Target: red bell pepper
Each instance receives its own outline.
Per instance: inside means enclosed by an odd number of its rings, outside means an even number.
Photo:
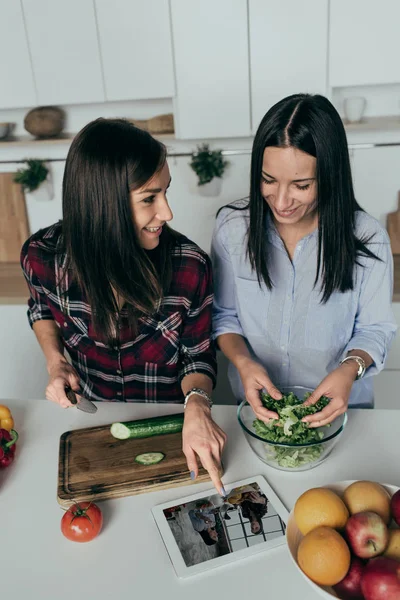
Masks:
[[[12,429],[10,432],[5,429],[0,429],[0,469],[7,467],[10,465],[14,458],[16,448],[15,444],[18,438],[18,435],[16,431]]]

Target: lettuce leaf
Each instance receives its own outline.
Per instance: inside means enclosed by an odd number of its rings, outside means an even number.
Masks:
[[[261,398],[264,406],[268,409],[277,413],[279,418],[265,423],[257,418],[253,424],[256,434],[267,441],[292,444],[300,446],[307,443],[324,439],[324,433],[317,428],[312,428],[301,420],[305,416],[319,412],[329,404],[329,398],[322,396],[315,405],[304,406],[303,402],[309,397],[310,393],[305,394],[303,401],[293,393],[286,395],[280,400],[276,400],[267,394],[261,392]],[[286,447],[266,446],[267,456],[276,460],[280,466],[287,468],[294,468],[317,460],[323,451],[322,445],[315,445],[310,447]]]

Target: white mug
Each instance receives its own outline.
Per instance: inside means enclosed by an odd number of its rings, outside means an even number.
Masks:
[[[350,97],[344,99],[344,111],[346,119],[351,123],[355,123],[360,122],[364,113],[366,106],[366,99],[363,97]]]

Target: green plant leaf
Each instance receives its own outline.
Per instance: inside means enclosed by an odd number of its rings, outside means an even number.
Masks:
[[[21,184],[26,191],[31,192],[35,191],[39,187],[42,182],[46,180],[49,170],[46,166],[44,161],[39,159],[27,159],[26,161],[27,167],[19,169],[15,175],[14,180],[17,183]]]
[[[210,182],[215,177],[221,178],[229,162],[223,159],[222,152],[221,150],[210,150],[209,144],[197,145],[197,151],[192,154],[190,165],[192,169],[198,176],[198,185],[200,186]]]

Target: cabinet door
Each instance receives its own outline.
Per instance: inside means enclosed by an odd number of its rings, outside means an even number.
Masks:
[[[356,198],[361,207],[386,227],[387,214],[397,209],[398,201],[399,179],[400,147],[380,147],[376,148],[352,149],[352,170]]]
[[[36,97],[28,46],[26,36],[21,5],[19,0],[0,0],[0,21],[3,25],[0,37],[0,54],[2,67],[1,74],[0,97],[0,108],[7,108],[28,107],[36,104]]]
[[[107,100],[163,98],[175,96],[170,19],[168,0],[112,0],[95,0],[106,95]]]
[[[279,0],[249,0],[250,61],[251,69],[252,119],[254,133],[264,115],[276,102],[287,96],[296,93],[315,93],[326,94],[327,74],[328,6],[328,0]]]
[[[330,85],[334,87],[376,84],[395,83],[400,83],[399,36],[400,10],[400,2],[396,0],[381,0],[377,2],[367,2],[363,0],[335,0],[330,3],[330,44],[329,75]]]
[[[93,0],[22,0],[39,104],[66,104],[100,102],[105,100]]]
[[[250,111],[249,86],[247,4],[246,0],[203,0],[199,2],[184,0],[171,0],[172,23],[177,92],[176,109],[177,133],[180,138],[218,138],[250,135]]]

